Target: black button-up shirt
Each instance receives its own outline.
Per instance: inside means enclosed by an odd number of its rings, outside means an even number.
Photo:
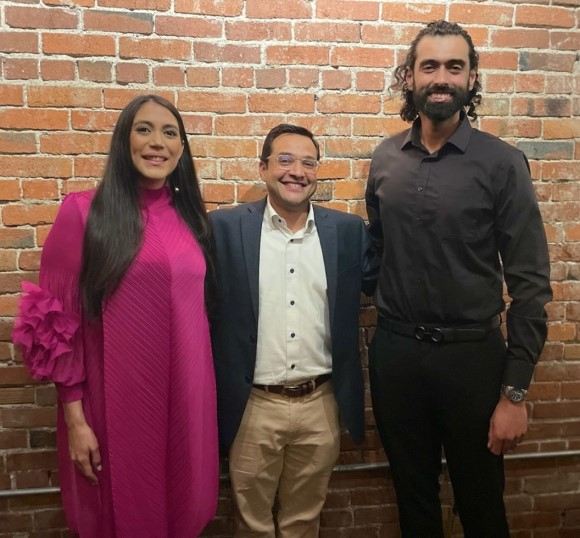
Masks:
[[[504,310],[502,270],[512,300],[507,314],[508,360],[504,373],[504,383],[521,388],[528,386],[546,337],[546,314],[544,308],[551,295],[546,237],[524,154],[496,137],[472,128],[467,118],[463,115],[461,124],[444,146],[431,155],[420,142],[420,119],[415,122],[412,128],[382,142],[376,149],[372,159],[366,195],[371,234],[382,261],[375,301],[379,311],[386,316],[408,323],[440,323],[444,325],[468,324],[489,319]]]

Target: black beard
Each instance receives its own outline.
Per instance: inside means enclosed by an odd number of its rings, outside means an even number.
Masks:
[[[417,111],[424,114],[427,118],[433,121],[440,122],[445,121],[452,117],[455,113],[467,105],[469,97],[469,92],[467,88],[453,88],[446,85],[435,85],[418,92],[413,92],[413,102]],[[430,102],[428,98],[433,93],[449,93],[451,96],[451,101],[447,102]]]

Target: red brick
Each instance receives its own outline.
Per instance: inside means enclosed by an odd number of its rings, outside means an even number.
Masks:
[[[296,40],[305,42],[309,41],[332,42],[348,42],[357,43],[360,39],[360,29],[358,24],[352,23],[306,22],[304,23],[296,23],[294,29]]]
[[[20,200],[20,184],[18,180],[3,179],[0,183],[0,200],[5,201]]]
[[[153,73],[154,81],[156,86],[172,86],[181,87],[185,86],[185,68],[180,66],[158,66],[153,69]]]
[[[449,5],[449,20],[462,24],[488,24],[494,26],[512,26],[514,7],[487,4],[483,5],[479,4],[454,3]]]
[[[518,73],[515,76],[515,88],[516,92],[521,93],[540,93],[544,91],[545,83],[545,74],[540,74]]]
[[[364,199],[364,197],[366,186],[366,182],[356,181],[343,180],[341,181],[337,181],[334,185],[334,199],[344,199],[349,200]]]
[[[84,12],[83,23],[83,30],[122,33],[152,34],[153,30],[153,15],[149,13],[140,13],[109,11],[104,10],[94,11],[88,10]]]
[[[480,69],[509,70],[517,71],[518,65],[518,53],[514,51],[499,51],[495,50],[490,52],[486,51],[479,51],[480,60],[479,65]]]
[[[0,84],[0,105],[5,106],[19,106],[23,105],[24,101],[23,87],[15,85]]]
[[[103,90],[104,98],[104,104],[105,108],[115,110],[122,110],[131,100],[140,95],[144,95],[152,93],[150,89],[143,89],[139,90],[135,89],[126,89],[106,88]],[[155,93],[165,98],[174,104],[174,96],[173,92],[167,91],[156,91]]]
[[[19,254],[18,260],[18,269],[25,271],[38,271],[40,267],[40,263],[41,251],[24,251]]]
[[[225,180],[248,181],[256,181],[259,179],[257,159],[253,159],[243,160],[239,159],[231,160],[224,160],[221,165],[221,177]]]
[[[571,73],[574,71],[574,67],[576,60],[576,53],[541,52],[528,51],[520,53],[520,66],[522,70],[532,70],[566,72]]]
[[[4,61],[5,75],[6,80],[24,80],[37,79],[39,75],[38,59],[29,59],[9,58]]]
[[[266,189],[264,183],[259,183],[257,184],[241,184],[237,186],[237,203],[255,201],[264,197],[266,193]]]
[[[34,246],[34,233],[32,229],[16,228],[0,228],[0,248],[29,248]]]
[[[330,114],[337,113],[372,114],[376,114],[380,112],[381,106],[381,98],[377,95],[367,95],[347,94],[343,95],[325,94],[317,101],[317,111]]]
[[[509,118],[487,118],[483,117],[480,121],[480,129],[495,135],[501,138],[510,137],[533,138],[540,138],[542,130],[542,122],[538,119],[526,119],[507,117]]]
[[[555,75],[547,74],[545,82],[545,94],[572,94],[574,91],[574,76],[566,74],[561,74]]]
[[[398,41],[395,32],[395,25],[388,25],[362,24],[362,42],[366,44],[384,44],[393,45]]]
[[[237,20],[226,22],[225,33],[228,40],[233,41],[290,41],[292,36],[292,27],[287,23],[262,20],[258,21]]]
[[[486,92],[493,93],[512,93],[514,88],[514,74],[507,74],[503,73],[499,74],[494,74],[490,73],[485,75],[485,80],[483,86]]]
[[[252,64],[259,64],[261,61],[261,53],[259,45],[217,44],[213,43],[195,42],[193,46],[194,50],[194,59],[199,62],[216,62]]]
[[[350,89],[352,85],[352,78],[350,70],[334,70],[324,71],[322,73],[322,85],[323,89]]]
[[[58,186],[57,181],[48,179],[49,180],[23,180],[22,185],[23,194],[24,198],[31,200],[54,200],[58,199]]]
[[[246,109],[246,98],[244,94],[240,93],[222,93],[204,92],[184,91],[178,93],[178,108],[181,112],[185,111],[206,112],[235,113],[243,113]]]
[[[39,34],[35,33],[8,31],[0,31],[0,52],[11,53],[37,53],[39,49]]]
[[[0,433],[0,449],[2,450],[18,448],[27,448],[28,444],[27,434],[25,431],[13,430],[2,430]],[[13,389],[3,389],[2,393],[6,390],[15,390]]]
[[[552,30],[550,33],[550,48],[557,50],[568,50],[575,51],[580,49],[580,36],[577,30],[569,32],[565,31]]]
[[[82,80],[86,80],[96,82],[111,82],[113,78],[113,65],[111,62],[103,61],[78,61],[79,77]]]
[[[60,157],[28,156],[29,157],[11,156],[4,156],[0,155],[0,168],[4,174],[9,176],[30,178],[31,177],[58,178],[72,177],[72,164],[70,158]]]
[[[226,87],[233,87],[248,88],[253,86],[253,69],[241,67],[222,67],[222,85]]]
[[[382,10],[381,19],[390,23],[401,22],[412,23],[419,22],[424,23],[445,18],[446,5],[438,4],[431,4],[420,2],[422,3],[382,3]],[[486,21],[475,21],[483,24]],[[497,20],[494,20],[493,24],[498,24]]]
[[[353,135],[358,136],[380,136],[382,137],[391,136],[409,127],[408,124],[399,118],[365,117],[355,117],[353,120]]]
[[[283,88],[286,83],[286,70],[281,68],[270,68],[268,69],[259,69],[255,71],[256,88],[262,89]]]
[[[4,207],[2,214],[3,223],[8,226],[15,225],[23,225],[28,224],[32,225],[50,223],[54,222],[54,219],[58,210],[58,206],[46,205],[17,205],[15,204]]]
[[[191,115],[183,114],[182,116],[187,134],[212,134],[212,118],[205,115],[204,116],[196,115]]]
[[[292,65],[325,65],[329,64],[329,54],[330,50],[328,46],[315,46],[301,45],[293,46],[272,45],[267,47],[266,52],[267,64]]]
[[[266,112],[279,113],[289,113],[293,112],[302,113],[310,113],[314,112],[314,95],[307,93],[277,94],[269,93],[265,94],[261,93],[252,93],[248,99],[248,107],[250,112],[255,112],[262,113]]]
[[[531,49],[529,48],[545,49],[549,47],[549,33],[547,30],[535,29],[509,28],[511,29],[500,29],[492,31],[491,40],[491,46],[499,48],[522,48]]]
[[[36,153],[36,137],[31,133],[16,133],[12,131],[8,132],[0,132],[0,153]]]
[[[210,183],[206,182],[203,186],[203,197],[205,202],[232,203],[235,199],[235,185],[226,183]]]
[[[522,26],[556,28],[560,27],[567,28],[573,28],[576,24],[574,10],[567,8],[552,6],[539,6],[521,5],[516,7],[516,12],[515,25]]]
[[[55,130],[64,130],[68,128],[68,114],[66,111],[54,110],[43,110],[19,108],[18,109],[10,108],[4,108],[0,113],[0,127],[7,129],[32,129]],[[15,139],[17,134],[13,133]]]
[[[17,252],[14,250],[0,250],[0,272],[14,271],[18,268],[16,266],[16,262]],[[6,356],[6,352],[0,352],[0,356],[4,357]],[[0,390],[0,401],[2,397],[2,392]],[[8,358],[10,357],[10,353],[8,353]],[[1,342],[0,347],[1,349]]]
[[[19,387],[17,388],[3,388],[0,392],[0,405],[23,404],[29,404],[34,403],[34,388],[30,387]],[[0,445],[2,440],[2,432],[0,432]],[[19,433],[18,431],[13,433]]]
[[[115,125],[119,115],[117,112],[102,111],[96,110],[71,110],[71,125],[74,130],[87,131],[112,131]]]
[[[173,61],[180,60],[191,60],[191,45],[187,40],[151,38],[144,38],[121,36],[119,39],[119,56],[124,59],[142,59],[144,50],[146,50],[148,59],[155,60],[169,60]]]
[[[14,428],[47,427],[56,425],[56,408],[23,408],[5,408],[0,411],[1,414],[3,427]],[[13,470],[22,469],[27,469],[40,468],[42,467],[22,466],[22,462],[34,459],[35,453],[12,455],[12,466],[7,461],[7,467]]]
[[[356,73],[356,91],[383,91],[385,87],[385,77],[383,71],[364,71]]]
[[[580,118],[569,118],[553,119],[549,118],[544,120],[544,139],[567,139],[580,138]]]
[[[168,11],[171,6],[171,0],[99,0],[97,4],[101,7],[124,8],[131,10],[143,10],[164,11]]]
[[[7,25],[14,28],[37,29],[73,29],[77,28],[78,22],[78,14],[69,9],[62,9],[53,7],[49,8],[23,7],[13,7],[7,6],[5,12],[5,21]]]
[[[196,66],[194,67],[188,67],[186,71],[186,85],[192,87],[219,87],[219,69],[214,67],[202,67]]]
[[[40,74],[42,79],[47,81],[62,80],[66,80],[70,81],[75,79],[75,63],[69,60],[41,60],[40,69]]]
[[[301,68],[290,68],[288,70],[289,82],[290,86],[297,88],[309,88],[317,86],[319,78],[319,69]]]
[[[55,133],[40,136],[40,149],[42,153],[71,155],[82,154],[107,153],[109,148],[110,138],[110,134],[80,133],[68,134]]]
[[[329,158],[334,157],[352,158],[356,159],[361,158],[370,158],[376,146],[376,141],[368,138],[351,139],[339,138],[334,138],[326,141],[325,148],[325,156]]]
[[[316,17],[321,18],[356,20],[378,20],[379,14],[379,3],[372,1],[367,1],[361,0],[354,2],[347,0],[318,0],[316,4]]]
[[[187,37],[198,38],[221,38],[223,30],[223,22],[214,19],[210,20],[203,17],[198,18],[157,15],[155,19],[155,32],[159,35],[163,35]]]
[[[141,63],[123,62],[125,63],[117,63],[115,67],[116,69],[116,79],[119,84],[142,83],[149,81],[149,65]]]
[[[331,54],[331,65],[336,66],[373,67],[390,67],[394,65],[394,54],[392,50],[358,46],[337,46],[332,49]]]
[[[104,170],[106,158],[105,157],[91,156],[78,156],[74,158],[74,176],[84,178],[101,177]]]
[[[251,19],[268,19],[287,18],[294,19],[311,18],[312,12],[312,4],[307,0],[270,0],[266,3],[261,0],[246,0],[246,16]]]
[[[569,99],[557,97],[551,98],[535,98],[517,97],[512,100],[512,115],[517,116],[570,116],[570,104]]]
[[[225,2],[222,0],[174,0],[174,8],[176,13],[187,13],[200,14],[208,16],[212,15],[228,17],[234,17],[242,14],[244,0],[229,0]]]
[[[115,38],[113,36],[81,35],[75,34],[45,33],[43,36],[43,47],[42,49],[44,54],[62,54],[79,57],[88,56],[115,56],[116,52]]]
[[[4,513],[0,519],[0,532],[12,533],[19,531],[27,531],[33,528],[32,518],[32,514],[18,513]]]
[[[234,158],[252,157],[256,158],[257,154],[257,149],[255,141],[249,140],[239,140],[233,145],[230,138],[211,138],[199,136],[197,137],[192,137],[190,141],[190,146],[194,157]]]
[[[28,88],[28,104],[32,107],[56,107],[71,108],[82,107],[93,108],[101,106],[101,90],[97,88],[93,88],[68,86],[52,86],[44,85],[42,86],[32,86]]]

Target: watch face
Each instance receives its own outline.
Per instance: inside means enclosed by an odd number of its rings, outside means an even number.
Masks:
[[[518,389],[514,388],[510,388],[507,392],[507,397],[513,402],[520,402],[524,400],[525,396],[525,391]]]

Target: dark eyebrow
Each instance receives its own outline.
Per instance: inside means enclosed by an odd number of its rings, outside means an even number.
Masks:
[[[445,62],[441,62],[437,60],[433,59],[427,59],[422,61],[421,61],[419,65],[422,66],[430,64],[434,64],[439,65],[443,63],[446,65],[454,65],[458,64],[462,66],[463,66],[467,65],[466,61],[462,59],[452,59]]]
[[[144,124],[148,126],[153,127],[153,123],[147,120],[140,120],[136,122],[135,121],[134,125],[142,125]],[[174,129],[179,130],[178,126],[175,124],[167,124],[161,127],[164,129],[170,128]]]

